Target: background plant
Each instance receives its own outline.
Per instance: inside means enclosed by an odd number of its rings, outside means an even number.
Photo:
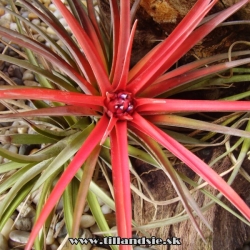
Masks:
[[[36,135],[10,135],[4,139],[14,143],[25,143],[29,140],[44,143],[49,143],[47,147],[30,156],[17,155],[0,148],[0,154],[12,161],[1,166],[1,173],[17,170],[1,184],[2,193],[8,190],[0,208],[1,228],[19,203],[31,192],[42,186],[42,195],[37,210],[37,220],[26,248],[30,250],[37,235],[59,199],[63,194],[65,219],[70,237],[76,237],[78,230],[78,222],[84,206],[86,198],[101,230],[105,231],[104,235],[112,235],[96,201],[97,195],[116,212],[118,235],[124,238],[131,238],[131,205],[130,188],[139,193],[130,182],[129,169],[133,172],[128,155],[140,159],[163,170],[173,184],[186,212],[186,216],[181,216],[167,222],[171,223],[190,218],[202,238],[202,233],[195,218],[196,214],[210,228],[202,213],[206,208],[199,209],[183,181],[197,187],[197,184],[176,172],[163,148],[166,149],[186,164],[203,179],[218,190],[249,220],[250,210],[235,191],[211,168],[190,151],[196,145],[205,143],[211,135],[196,139],[164,130],[170,127],[183,127],[242,137],[242,150],[241,160],[245,157],[248,147],[249,132],[237,129],[239,117],[249,119],[243,114],[234,114],[226,119],[222,125],[190,118],[188,114],[198,112],[242,112],[249,111],[250,105],[249,101],[231,101],[244,98],[249,95],[244,92],[241,96],[227,97],[228,101],[190,100],[171,99],[171,95],[195,88],[207,86],[207,78],[215,74],[250,62],[248,57],[249,51],[232,52],[232,57],[247,56],[227,62],[220,62],[229,55],[223,54],[193,62],[173,70],[169,70],[174,63],[199,41],[220,23],[249,1],[244,0],[206,20],[200,27],[199,24],[217,1],[198,1],[169,37],[155,47],[131,69],[129,69],[131,51],[137,20],[130,29],[131,14],[129,1],[120,1],[119,7],[116,1],[110,1],[112,22],[111,35],[102,26],[97,17],[93,2],[89,0],[85,8],[79,0],[68,1],[72,13],[58,0],[53,1],[68,23],[74,36],[75,41],[52,14],[38,1],[19,0],[21,4],[36,14],[55,31],[66,47],[65,51],[59,46],[44,32],[21,17],[12,1],[12,10],[5,9],[17,18],[19,33],[0,27],[1,35],[24,47],[26,54],[25,61],[1,55],[0,59],[19,65],[35,72],[40,83],[40,87],[1,86],[0,97],[4,99],[16,99],[33,100],[34,110],[22,112],[12,109],[13,114],[0,116],[5,120],[20,118],[36,131]],[[91,180],[96,166],[106,166],[112,169],[114,199],[115,203]],[[29,26],[36,29],[51,45],[50,49],[33,39],[29,31]],[[41,249],[44,235],[40,235],[40,239],[35,242],[36,249]],[[181,144],[184,139],[193,145],[188,149]],[[233,172],[229,181],[230,185],[239,168]],[[55,187],[51,188],[55,177],[60,177]],[[213,201],[223,205],[218,198],[210,195]],[[144,230],[134,222],[135,229]],[[132,247],[124,245],[119,249],[129,249]],[[79,190],[77,197],[73,195],[75,189]],[[228,122],[235,123],[230,126],[226,126]],[[210,194],[203,190],[206,195]]]

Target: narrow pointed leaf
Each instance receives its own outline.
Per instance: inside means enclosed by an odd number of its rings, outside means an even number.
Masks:
[[[65,188],[75,175],[78,170],[98,143],[99,143],[104,133],[108,122],[106,116],[103,116],[89,136],[85,141],[82,146],[73,159],[66,170],[62,175],[50,195],[38,219],[33,227],[30,237],[26,245],[25,250],[29,250],[31,249],[35,239],[50,213],[58,200],[61,196]]]
[[[129,50],[129,46],[130,26],[130,1],[121,1],[120,4],[120,20],[119,37],[117,54],[117,58],[115,67],[113,83],[115,89],[117,87],[120,81],[120,80],[126,59],[128,53],[126,49],[123,49],[128,47],[128,52]],[[133,38],[133,33],[132,36]]]
[[[131,201],[130,188],[129,165],[128,160],[127,141],[126,122],[124,121],[116,124],[116,129],[111,132],[111,153],[112,171],[114,190],[115,201],[116,207],[116,218],[118,231],[118,235],[123,238],[132,238],[131,231]],[[121,250],[131,249],[131,247],[123,245],[124,246],[119,246]]]
[[[73,220],[73,225],[71,234],[72,238],[78,237],[77,236],[78,230],[79,230],[82,213],[83,213],[89,188],[90,183],[92,179],[95,168],[99,155],[101,147],[98,145],[91,153],[90,155],[84,164],[82,178],[77,195],[77,198],[74,211]]]
[[[0,34],[5,37],[13,41],[22,46],[31,50],[44,57],[49,61],[61,69],[76,82],[83,91],[88,94],[97,94],[96,90],[90,83],[86,81],[84,77],[59,56],[53,52],[49,50],[48,49],[45,45],[41,44],[34,40],[30,39],[30,38],[11,30],[5,28],[1,26],[0,27]]]
[[[151,116],[147,117],[147,120],[155,124],[160,125],[164,125],[178,127],[188,128],[202,130],[209,131],[236,136],[243,137],[250,137],[250,133],[249,132],[233,128],[219,125],[208,122],[201,121],[185,117],[178,116],[172,115],[153,115],[155,116]]]
[[[73,105],[69,105],[71,106],[65,106],[46,108],[42,108],[34,110],[26,111],[17,113],[2,115],[0,115],[0,120],[4,118],[16,118],[31,117],[52,116],[72,116],[70,115],[79,116],[86,116],[97,115],[97,113],[93,111],[94,110],[86,107],[80,107]],[[100,110],[101,109],[97,110],[100,111]]]
[[[227,62],[215,65],[200,69],[194,70],[190,72],[184,73],[182,76],[181,74],[173,78],[168,79],[161,82],[159,82],[148,87],[148,88],[140,95],[149,97],[152,96],[157,96],[164,93],[165,92],[173,89],[177,87],[198,79],[204,78],[206,76],[213,75],[238,66],[246,64],[250,62],[250,58],[245,58],[247,59],[236,60],[231,62]]]
[[[88,62],[80,50],[66,30],[65,31],[64,27],[54,15],[41,3],[38,2],[40,1],[35,1],[35,5],[39,8],[37,8],[30,3],[26,0],[19,0],[33,13],[34,13],[50,27],[53,29],[58,36],[64,43],[67,47],[77,63],[77,64],[84,74],[87,80],[91,83],[95,81],[95,77],[94,76],[91,68]],[[44,11],[44,13],[40,13],[42,12],[37,9],[40,8]]]
[[[177,157],[190,167],[193,171],[206,181],[212,186],[221,192],[248,220],[250,220],[250,208],[246,204],[234,190],[211,168],[206,164],[199,158],[188,150],[183,146],[162,131],[154,125],[148,122],[137,113],[134,116],[134,120],[131,122],[133,126],[145,133],[165,147]],[[136,125],[141,123],[141,126]]]
[[[239,112],[244,111],[250,111],[250,101],[237,101],[239,102],[231,101],[227,101],[205,100],[186,100],[164,99],[158,99],[142,98],[137,100],[137,112],[145,114],[164,114],[178,112],[178,113],[185,112],[230,112],[235,111]]]
[[[105,63],[105,59],[102,55],[98,54],[98,52],[94,46],[92,42],[86,33],[77,21],[63,4],[60,0],[54,0],[54,3],[62,14],[66,20],[68,24],[83,50],[92,68],[96,78],[101,91],[103,95],[110,89],[110,84],[105,67],[106,67]]]
[[[197,204],[194,200],[189,191],[180,178],[170,162],[158,144],[146,135],[140,132],[136,131],[136,135],[137,133],[147,144],[149,146],[152,153],[157,159],[161,165],[162,166],[161,168],[168,177],[170,180],[186,210],[193,224],[197,231],[203,239],[204,240],[205,240],[200,228],[199,227],[195,219],[191,209],[192,208],[206,225],[210,230],[212,230],[211,226],[208,223],[199,208]]]
[[[137,24],[137,22],[136,20],[132,28],[127,47],[124,61],[120,79],[117,85],[115,85],[116,82],[113,83],[113,87],[117,89],[117,90],[121,89],[125,89],[127,83],[129,70],[130,65],[130,61],[132,49],[132,45],[134,38],[135,33]]]
[[[153,81],[167,69],[162,70],[161,68],[163,64],[166,64],[166,62],[172,62],[168,58],[172,55],[172,51],[182,48],[181,44],[185,43],[185,40],[191,33],[203,18],[218,0],[209,1],[211,0],[198,0],[197,2],[181,22],[171,34],[163,42],[150,52],[141,61],[142,67],[139,66],[139,73],[137,64],[132,70],[130,75],[133,75],[137,76],[133,79],[131,81],[128,88],[135,94],[143,88],[145,88],[150,85],[152,81]]]
[[[87,95],[81,93],[61,91],[62,90],[57,90],[42,88],[35,88],[15,86],[16,87],[6,86],[0,86],[0,98],[3,99],[28,99],[43,100],[47,100],[61,102],[69,104],[75,104],[81,106],[79,105],[85,104],[83,105],[91,108],[93,104],[94,105],[103,106],[103,102],[104,98],[99,96],[95,96]]]

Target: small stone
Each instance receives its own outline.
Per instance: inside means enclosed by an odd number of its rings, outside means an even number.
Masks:
[[[88,228],[94,225],[95,224],[95,220],[93,216],[91,215],[83,214],[85,215],[82,215],[81,219],[80,224],[82,228]]]
[[[35,14],[33,13],[29,13],[28,16],[29,21],[30,20],[36,19],[40,18]]]
[[[54,14],[54,16],[58,19],[62,18],[62,15],[58,9],[56,9],[53,14]]]
[[[9,218],[6,223],[5,223],[3,228],[2,229],[0,233],[7,239],[9,239],[9,235],[12,230],[13,230],[12,227],[14,223],[14,221],[10,218]],[[0,245],[1,247],[1,243]]]
[[[56,41],[59,39],[57,35],[55,34],[47,34],[51,37],[50,38]]]
[[[25,71],[24,71],[22,79],[24,81],[29,80],[33,81],[35,79],[34,75],[31,71],[27,70]]]
[[[6,239],[1,233],[0,235],[0,249],[3,250],[8,250],[9,249],[7,240]]]
[[[50,48],[51,44],[50,42],[46,41],[45,44],[45,46]]]
[[[40,26],[41,21],[38,19],[34,19],[30,22],[35,25]]]
[[[20,86],[21,85],[23,85],[23,83],[22,79],[15,77],[11,77],[11,80],[15,82],[16,84]]]
[[[25,11],[21,13],[21,15],[22,17],[27,19],[29,15],[29,12],[27,11]]]
[[[55,229],[55,231],[59,238],[60,237],[65,237],[67,234],[68,233],[66,228],[64,220],[60,221],[56,224]]]
[[[11,144],[8,150],[13,153],[17,153],[18,152],[18,148],[16,146],[12,145]]]
[[[50,244],[50,250],[58,250],[59,246],[59,245],[55,240],[54,242],[51,246]]]
[[[54,35],[55,33],[55,31],[50,27],[47,28],[47,33],[50,34]]]
[[[12,127],[8,129],[10,130],[8,130],[10,134],[14,134],[17,133],[17,127],[13,127],[15,126]]]
[[[50,11],[54,12],[56,10],[56,6],[54,4],[50,4],[48,8]]]
[[[22,202],[21,202],[19,206],[18,205],[17,209],[20,214],[20,216],[24,217],[31,218],[35,216],[35,212],[34,208],[30,205],[26,203]]]
[[[83,231],[81,237],[82,238],[91,238],[93,236],[89,229],[85,229],[87,228],[83,229]]]
[[[38,151],[40,150],[37,148],[35,148],[31,150],[29,154],[30,155],[34,154]]]
[[[51,0],[42,0],[43,4],[48,8],[51,3]]]
[[[7,14],[4,14],[0,19],[0,26],[1,26],[8,29],[10,28],[11,21],[7,19],[6,19],[3,17]],[[7,42],[8,42],[10,41],[6,38],[2,39]]]
[[[67,20],[66,22],[65,18],[60,18],[59,20],[62,25],[65,26],[67,25]]]
[[[17,24],[15,23],[10,23],[10,29],[16,31],[18,30]]]
[[[71,28],[67,25],[65,28],[68,33],[71,34],[72,34],[72,32]]]
[[[17,152],[21,155],[29,155],[31,150],[35,147],[33,146],[37,146],[36,145],[32,145],[22,144],[19,149],[19,152]]]
[[[88,204],[86,204],[84,208],[84,211],[85,213],[89,211],[90,209]]]
[[[98,202],[100,206],[104,205],[104,203],[102,199],[98,197],[97,198]],[[105,188],[100,188],[107,194],[110,198],[110,192],[104,189]]]
[[[6,144],[2,146],[2,148],[8,150],[11,145],[12,144]],[[10,131],[6,130],[5,133],[5,135],[8,135],[8,133],[6,133]]]
[[[56,209],[58,211],[63,209],[63,199],[61,198],[58,203]]]
[[[17,128],[18,135],[19,134],[26,134],[28,130],[28,127],[26,126],[21,127]]]
[[[89,238],[93,238],[93,236],[91,232],[89,231],[91,230],[85,229],[84,229],[81,235],[81,238],[87,239]],[[82,246],[81,250],[88,250],[93,246],[89,243],[86,245],[82,245]]]
[[[54,243],[55,239],[53,235],[53,226],[51,225],[49,229],[48,233],[46,237],[46,245],[52,245]]]
[[[13,48],[17,49],[18,50],[22,49],[21,48],[18,44],[12,43],[14,44],[11,44]]]
[[[117,231],[117,226],[114,226],[109,230],[114,231],[116,232],[112,233],[114,237],[117,237],[118,236]]]
[[[101,208],[101,209],[103,213],[104,214],[108,214],[112,212],[111,208],[107,205],[105,203]]]
[[[12,17],[10,13],[4,13],[6,14],[2,15],[1,19],[5,20],[12,21]]]
[[[0,17],[4,15],[5,14],[5,10],[1,8],[0,9]]]
[[[19,217],[17,221],[15,222],[15,226],[17,230],[26,231],[30,231],[32,227],[32,222],[30,218],[27,218]]]
[[[24,80],[23,83],[25,86],[38,86],[38,83],[35,81],[28,80]]]
[[[64,43],[60,40],[58,40],[57,43],[64,51],[67,51],[68,50]]]
[[[10,239],[10,246],[12,247],[19,246],[23,244],[24,246],[28,241],[28,239],[30,235],[30,233],[28,232],[17,230],[15,230],[9,233],[11,234],[9,235]]]
[[[10,50],[8,54],[10,55],[8,56],[17,57],[18,57],[18,53],[15,51],[14,50]]]
[[[47,24],[41,21],[40,27],[44,32],[45,30],[46,32]]]
[[[90,231],[94,234],[100,232],[100,230],[97,224],[94,224],[94,225],[90,227]]]
[[[37,41],[41,43],[45,42],[45,38],[42,36],[38,34],[37,35],[36,37],[35,37]]]
[[[23,74],[20,68],[21,67],[19,67],[15,65],[10,65],[8,69],[8,72],[11,77],[16,77],[20,79],[22,79]]]

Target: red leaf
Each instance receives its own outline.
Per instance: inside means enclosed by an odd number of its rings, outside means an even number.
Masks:
[[[124,67],[125,61],[125,59],[127,55],[127,48],[129,43],[130,29],[130,1],[120,1],[120,21],[119,34],[119,38],[117,50],[117,58],[115,67],[114,71],[114,75],[113,84],[115,89],[117,87],[119,82],[120,82],[121,75]]]
[[[0,115],[0,118],[16,118],[21,117],[21,118],[25,117],[29,117],[48,116],[73,116],[71,115],[78,116],[92,116],[90,115],[96,116],[94,115],[98,116],[98,114],[91,109],[86,107],[70,106],[59,106],[61,107],[42,108],[28,111],[10,114],[2,115]],[[100,109],[96,109],[99,111],[100,111]]]
[[[181,22],[174,30],[169,36],[169,37],[148,53],[131,71],[130,76],[132,79],[128,87],[128,91],[130,91],[135,94],[150,85],[157,77],[163,73],[167,69],[162,70],[161,68],[166,62],[172,65],[174,62],[169,59],[175,50],[180,50],[184,53],[188,51],[182,49],[182,46],[186,39],[196,27],[203,18],[217,1],[218,0],[198,0],[197,2]]]
[[[133,126],[149,136],[155,140],[171,152],[177,157],[190,167],[193,171],[206,181],[212,186],[221,192],[250,222],[250,208],[246,204],[234,190],[211,168],[195,155],[175,140],[157,127],[146,120],[137,113],[135,113],[133,117],[134,118],[131,122],[132,126]]]
[[[223,63],[203,68],[195,70],[182,74],[177,75],[177,71],[175,77],[169,79],[163,80],[160,82],[153,84],[143,91],[141,95],[143,96],[152,97],[157,96],[164,93],[169,90],[174,89],[174,88],[187,83],[204,77],[210,75],[232,68],[245,64],[250,63],[250,58],[245,58],[247,59],[244,59],[228,62]],[[176,71],[179,69],[175,70]]]
[[[64,5],[61,1],[62,0],[53,0],[54,5],[55,4],[66,20],[73,33],[87,58],[92,68],[103,96],[104,94],[105,96],[107,90],[109,90],[111,85],[110,84],[107,74],[105,58],[104,58],[103,54],[99,54],[99,52],[95,47],[90,38],[74,17]]]
[[[136,101],[137,106],[136,111],[145,114],[160,114],[158,113],[165,114],[170,113],[193,112],[224,112],[239,111],[237,112],[246,111],[250,111],[250,101],[237,101],[203,100],[187,100],[165,99],[141,98]]]
[[[116,217],[118,232],[118,236],[124,238],[132,238],[131,227],[132,222],[131,207],[130,179],[129,168],[128,154],[127,143],[127,121],[116,122],[115,129],[111,133],[111,150],[112,172],[114,189],[116,212]],[[123,250],[131,249],[131,246],[120,245],[120,249]]]
[[[75,175],[78,170],[82,165],[93,150],[100,141],[106,128],[108,124],[108,118],[105,116],[103,116],[92,131],[83,144],[71,162],[58,181],[56,185],[52,191],[46,203],[43,208],[41,213],[32,230],[28,242],[25,247],[25,250],[30,250],[39,232],[46,220],[55,205],[60,198],[65,189]]]
[[[73,92],[69,92],[58,90],[42,88],[19,87],[15,86],[14,87],[10,86],[1,86],[0,89],[0,98],[5,99],[27,99],[42,100],[46,100],[66,103],[67,104],[76,105],[80,106],[84,104],[85,107],[99,106],[103,107],[104,103],[103,104],[104,99],[103,97],[97,96],[86,95],[81,93]]]
[[[126,86],[128,78],[129,69],[130,65],[130,61],[132,48],[132,44],[134,39],[135,31],[136,31],[137,21],[135,21],[134,25],[133,25],[131,33],[129,39],[126,51],[124,62],[120,78],[119,83],[118,81],[116,86],[114,81],[113,87],[117,89],[115,90],[124,90]]]

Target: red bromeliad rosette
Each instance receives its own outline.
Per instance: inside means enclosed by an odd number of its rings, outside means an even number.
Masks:
[[[250,209],[234,190],[211,168],[190,151],[158,127],[158,123],[166,124],[171,122],[181,126],[194,126],[191,119],[168,115],[172,113],[191,112],[223,112],[250,111],[250,101],[220,101],[160,99],[156,96],[183,84],[187,79],[191,80],[230,68],[245,64],[250,62],[248,58],[199,69],[187,65],[172,72],[165,73],[177,60],[219,24],[249,1],[243,0],[218,14],[202,25],[198,26],[208,12],[216,4],[217,0],[199,0],[173,32],[153,49],[130,70],[129,66],[133,39],[135,33],[137,21],[130,28],[130,1],[120,1],[119,7],[116,0],[110,0],[112,19],[113,41],[111,66],[109,70],[105,48],[97,22],[94,17],[93,1],[88,0],[88,15],[83,13],[81,8],[78,10],[85,22],[82,26],[60,0],[53,0],[53,2],[66,20],[83,53],[69,40],[65,38],[64,42],[68,44],[70,52],[78,66],[77,70],[72,66],[72,62],[68,61],[30,39],[1,28],[0,33],[4,36],[41,55],[49,61],[55,64],[64,73],[77,83],[83,93],[42,88],[0,87],[0,99],[18,99],[47,100],[66,104],[66,106],[47,110],[46,114],[57,115],[64,114],[95,117],[96,124],[82,145],[57,182],[32,230],[30,237],[25,249],[31,249],[35,240],[46,220],[68,185],[79,169],[92,153],[96,152],[93,157],[98,156],[97,147],[105,142],[106,138],[110,137],[111,146],[110,148],[118,235],[123,238],[132,238],[132,227],[130,180],[128,149],[128,130],[143,140],[151,149],[159,163],[164,166],[169,177],[175,185],[176,190],[185,208],[196,228],[201,233],[193,214],[192,209],[205,221],[197,206],[191,202],[180,186],[178,178],[157,145],[161,145],[182,161],[207,182],[222,193],[246,218],[250,221]],[[218,125],[211,125],[197,121],[197,126],[212,131],[219,131],[230,134],[241,133],[236,129],[223,129]],[[20,0],[27,7],[32,8],[27,0]],[[131,249],[131,246],[121,245],[120,250]],[[76,6],[80,6],[79,0],[71,0]],[[31,115],[38,116],[43,112],[38,110]],[[58,30],[59,37],[63,38],[63,31]],[[43,17],[53,26],[53,20]],[[243,136],[250,137],[249,133],[245,132]],[[42,19],[42,14],[38,13]],[[27,116],[32,114],[27,112]]]

